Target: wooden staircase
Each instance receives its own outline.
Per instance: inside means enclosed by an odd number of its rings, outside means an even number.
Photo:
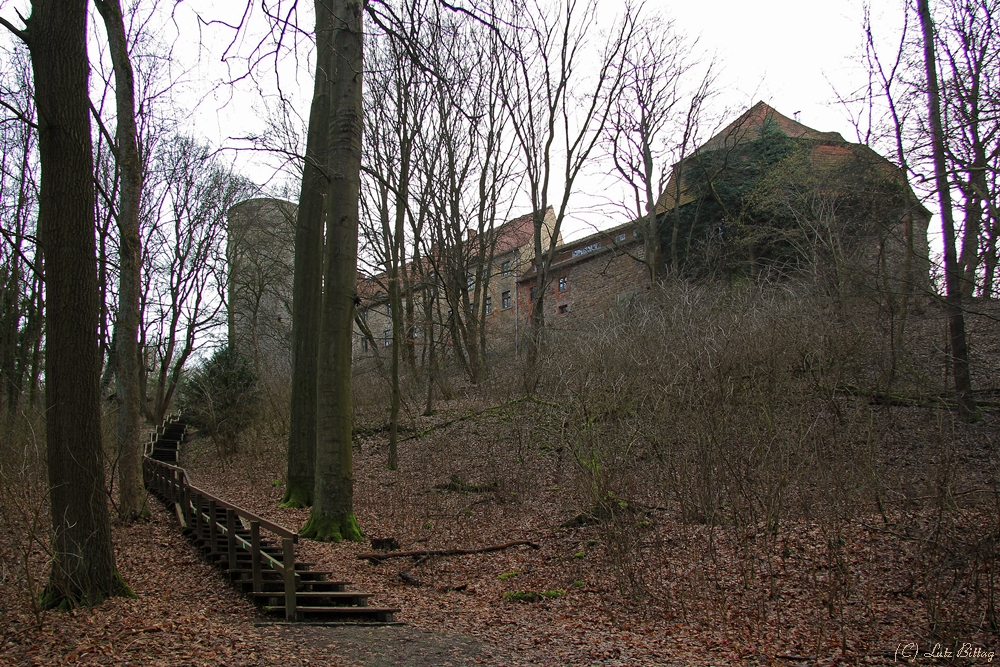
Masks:
[[[144,475],[147,488],[175,510],[181,529],[196,545],[208,561],[225,572],[232,584],[269,614],[283,617],[288,622],[303,621],[337,623],[392,623],[397,608],[368,606],[371,594],[347,589],[349,582],[328,579],[334,573],[313,568],[313,563],[296,562],[294,545],[298,542],[298,534],[263,519],[191,485],[186,472],[175,464],[179,459],[178,450],[187,426],[174,415],[167,419],[152,436],[144,458]]]

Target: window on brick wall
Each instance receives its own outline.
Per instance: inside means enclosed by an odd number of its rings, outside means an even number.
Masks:
[[[509,309],[511,306],[511,291],[504,291],[502,294],[502,309]]]
[[[369,347],[367,338],[362,338],[361,342],[362,344],[362,348],[363,352],[368,352]]]
[[[502,262],[501,271],[502,277],[509,277],[511,274],[511,264],[510,260]]]
[[[391,330],[387,328],[384,332],[384,346],[388,348],[391,344],[392,340]]]
[[[533,302],[535,299],[536,290],[535,287],[531,287],[530,290],[529,296],[529,300]]]
[[[475,281],[475,276],[470,274],[468,277],[467,282],[467,289],[471,291],[474,287]]]
[[[560,314],[564,314],[568,313],[568,305],[561,305],[559,306],[558,307],[558,313]]]
[[[558,281],[558,292],[568,291],[568,277],[560,277]]]
[[[492,298],[489,296],[487,296],[485,302],[485,313],[488,315],[492,313]]]
[[[392,308],[391,304],[387,304],[386,309],[387,316],[390,317],[392,316]]]

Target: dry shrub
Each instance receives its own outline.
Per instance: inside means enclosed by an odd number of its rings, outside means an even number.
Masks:
[[[15,617],[26,608],[32,615],[37,626],[42,624],[42,614],[40,600],[48,565],[51,561],[48,482],[45,458],[45,433],[43,416],[27,407],[25,411],[7,414],[4,426],[6,435],[0,441],[0,564],[0,620],[10,614]]]
[[[831,299],[784,284],[723,286],[674,283],[631,302],[586,331],[553,336],[543,372],[544,392],[565,401],[564,443],[577,465],[579,489],[603,523],[610,560],[625,596],[684,611],[686,603],[663,596],[667,584],[698,601],[701,608],[723,613],[728,602],[710,591],[728,589],[734,576],[752,613],[740,620],[751,629],[780,615],[781,563],[788,548],[787,533],[808,525],[822,573],[810,581],[834,635],[847,647],[852,627],[861,627],[852,605],[868,575],[859,569],[860,535],[871,526],[894,533],[908,525],[915,591],[925,601],[929,631],[943,637],[998,631],[994,583],[1000,514],[982,508],[988,493],[961,495],[965,508],[953,500],[959,471],[942,448],[925,446],[929,440],[956,441],[942,433],[952,414],[938,410],[939,429],[906,429],[928,395],[927,381],[941,358],[921,345],[920,323],[914,318],[911,348],[889,353],[892,343],[876,302],[859,297]],[[937,479],[924,481],[922,495],[914,495],[914,472],[932,470]],[[677,572],[678,560],[695,554],[696,572]],[[995,461],[976,478],[996,484]],[[677,576],[699,583],[683,587]],[[654,527],[670,524],[670,535]]]
[[[837,394],[840,387],[871,385],[872,360],[863,358],[868,331],[825,310],[815,300],[778,286],[698,287],[679,283],[632,304],[586,335],[553,343],[560,351],[548,370],[569,397],[568,444],[592,482],[595,501],[610,494],[634,498],[640,505],[671,506],[687,521],[714,525],[759,526],[773,533],[792,510],[790,506],[807,507],[817,499],[805,490],[827,480],[852,478],[851,489],[870,476],[857,468],[871,457],[858,455],[881,436],[870,433],[869,405]]]

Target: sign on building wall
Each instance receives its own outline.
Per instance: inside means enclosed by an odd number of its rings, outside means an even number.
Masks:
[[[574,250],[572,253],[572,257],[574,258],[588,254],[597,250],[601,248],[601,242],[599,241],[588,246]]]

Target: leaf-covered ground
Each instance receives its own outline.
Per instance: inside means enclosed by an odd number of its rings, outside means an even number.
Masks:
[[[987,412],[981,424],[955,426],[962,457],[948,462],[953,487],[944,494],[934,492],[942,477],[932,444],[918,445],[902,436],[900,450],[884,453],[887,468],[908,479],[909,503],[896,500],[886,512],[846,518],[813,509],[816,520],[786,521],[772,531],[763,525],[737,528],[681,520],[678,509],[642,496],[644,470],[636,467],[634,494],[609,510],[602,523],[561,527],[593,504],[593,476],[559,443],[559,421],[546,406],[523,402],[442,427],[401,443],[399,471],[386,470],[386,436],[376,428],[359,437],[355,450],[357,519],[368,537],[395,538],[403,550],[483,547],[515,540],[532,540],[541,549],[520,546],[492,553],[432,558],[408,570],[422,585],[406,584],[397,573],[413,561],[401,558],[375,565],[355,557],[372,549],[367,543],[322,544],[303,540],[299,555],[374,594],[371,604],[399,607],[403,626],[374,628],[291,627],[272,623],[226,585],[221,574],[205,564],[178,531],[173,516],[154,500],[150,521],[114,528],[119,567],[138,598],[109,600],[96,609],[31,615],[12,534],[0,535],[4,556],[0,626],[0,664],[7,665],[627,665],[784,665],[897,664],[899,648],[916,642],[922,657],[937,641],[949,649],[968,641],[988,652],[1000,648],[995,619],[983,616],[980,600],[996,573],[997,540],[971,539],[995,527],[996,413]],[[206,438],[187,443],[184,462],[196,484],[292,529],[302,525],[309,511],[278,509],[283,468],[280,436],[247,438],[242,454],[223,462]],[[455,401],[419,424],[422,429],[483,408],[471,401]],[[895,413],[902,432],[920,430],[931,412],[901,407]],[[495,489],[466,494],[443,488],[456,475],[465,483]],[[919,657],[916,664],[987,664],[987,658],[939,660]],[[36,549],[32,563],[36,575],[44,573],[44,555]],[[949,506],[935,508],[934,498],[946,498]]]

